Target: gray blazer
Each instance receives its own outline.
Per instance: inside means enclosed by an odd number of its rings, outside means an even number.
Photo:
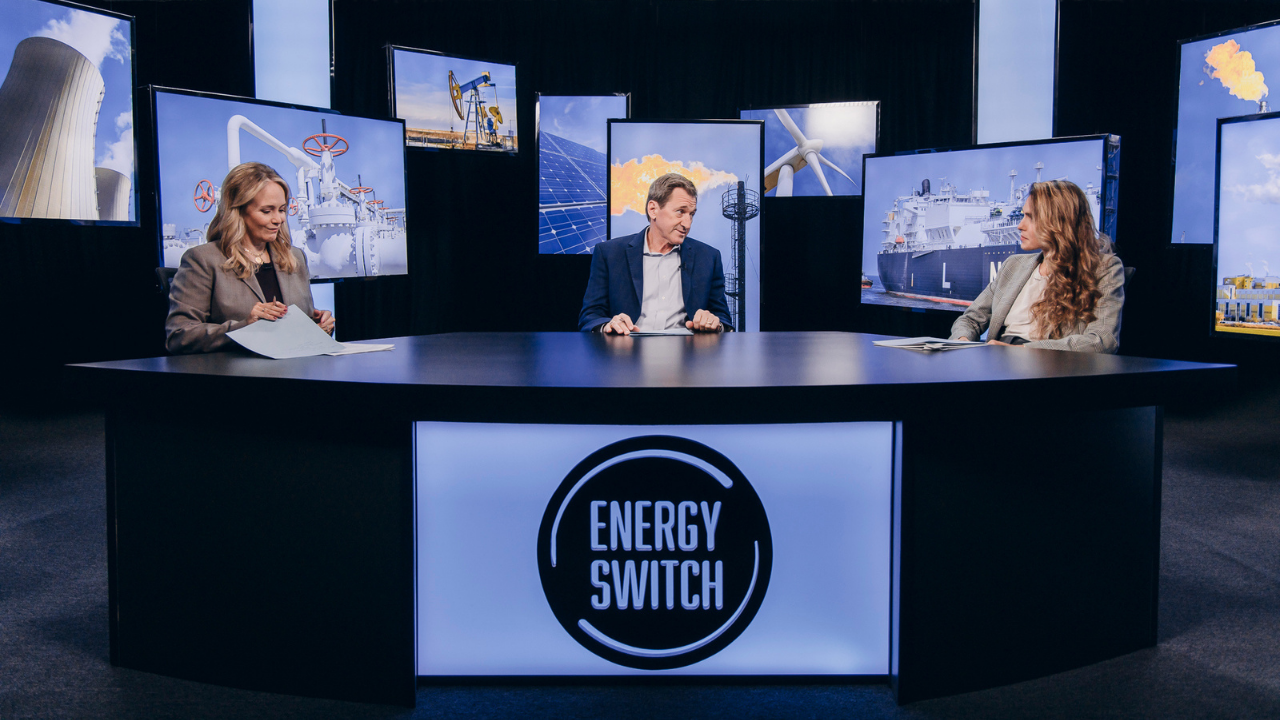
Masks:
[[[260,285],[254,276],[241,280],[223,268],[226,259],[215,243],[206,243],[187,250],[182,256],[179,268],[171,284],[169,313],[165,323],[167,349],[174,354],[206,352],[228,349],[236,344],[226,337],[226,333],[245,326],[254,304],[265,301]],[[314,310],[309,280],[309,272],[303,252],[297,247],[291,249],[298,268],[292,273],[277,272],[283,304],[298,306],[309,318]]]
[[[1118,351],[1122,309],[1124,301],[1124,267],[1118,256],[1109,253],[1103,257],[1097,280],[1101,296],[1094,311],[1097,319],[1090,323],[1078,322],[1072,333],[1059,339],[1032,341],[1026,347],[1114,354]],[[1011,255],[1005,260],[997,276],[960,317],[952,324],[951,339],[976,339],[989,327],[993,329],[988,338],[998,339],[1004,328],[1006,318],[1017,296],[1041,261],[1043,253]]]

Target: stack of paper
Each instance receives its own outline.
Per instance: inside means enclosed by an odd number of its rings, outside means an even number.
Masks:
[[[985,342],[977,341],[954,340],[925,337],[917,337],[873,342],[875,346],[892,347],[925,352],[941,351],[983,346]]]
[[[394,349],[392,344],[341,343],[333,339],[295,305],[290,305],[285,315],[277,321],[260,320],[227,334],[233,340],[250,351],[275,359],[306,357],[322,355],[341,355]]]

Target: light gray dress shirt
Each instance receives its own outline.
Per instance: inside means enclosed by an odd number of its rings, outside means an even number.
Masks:
[[[641,312],[636,324],[642,332],[655,332],[684,326],[687,317],[684,305],[680,245],[664,254],[652,252],[649,248],[646,231],[642,253],[643,273],[643,295],[641,299]]]

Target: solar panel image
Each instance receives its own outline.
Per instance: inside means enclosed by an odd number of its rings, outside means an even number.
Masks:
[[[587,253],[606,236],[605,192],[606,162],[605,154],[551,133],[541,132],[539,138],[539,252],[543,254],[566,254]]]

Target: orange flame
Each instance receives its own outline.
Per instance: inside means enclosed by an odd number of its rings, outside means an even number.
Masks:
[[[694,183],[700,195],[708,189],[721,185],[738,182],[738,178],[734,174],[708,168],[700,162],[694,161],[687,168],[683,161],[668,161],[660,155],[646,155],[639,161],[632,159],[622,164],[612,163],[610,213],[617,216],[630,209],[642,215],[646,213],[646,201],[650,184],[660,176],[672,172],[682,175]]]
[[[1240,46],[1234,39],[1214,46],[1205,55],[1206,63],[1215,70],[1210,73],[1211,77],[1218,79],[1231,94],[1243,100],[1258,101],[1269,94],[1263,74],[1257,71],[1255,63],[1250,52],[1240,50]],[[1209,66],[1204,70],[1209,73]]]

